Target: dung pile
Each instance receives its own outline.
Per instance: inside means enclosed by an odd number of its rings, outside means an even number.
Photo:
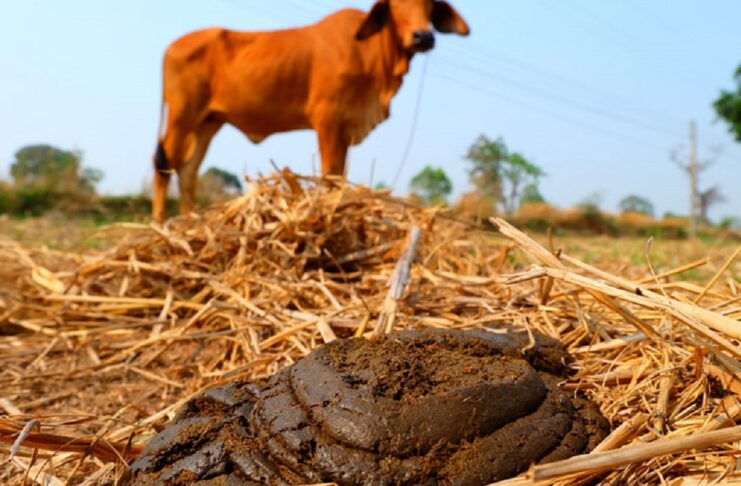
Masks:
[[[434,484],[480,485],[514,476],[536,462],[551,462],[591,450],[606,436],[608,425],[593,405],[584,399],[572,400],[558,388],[556,372],[564,373],[567,354],[561,344],[551,338],[521,334],[429,330],[400,332],[372,341],[363,339],[341,340],[326,345],[262,383],[239,382],[216,388],[186,404],[176,419],[150,443],[132,467],[132,479],[125,484],[156,485],[183,485],[205,480],[235,484],[303,484],[333,481],[347,486],[382,484]]]
[[[439,209],[419,209],[382,191],[284,174],[252,182],[246,194],[188,220],[177,218],[162,228],[122,224],[106,230],[121,241],[105,253],[70,254],[26,247],[0,238],[0,458],[0,484],[22,484],[25,476],[52,483],[111,482],[121,477],[148,441],[174,417],[181,406],[205,390],[234,380],[264,380],[335,339],[369,334],[378,320],[390,311],[394,329],[485,329],[545,334],[562,342],[575,360],[561,388],[569,394],[582,393],[594,401],[615,431],[601,445],[599,462],[591,454],[563,469],[559,462],[539,465],[531,473],[549,483],[567,478],[570,484],[600,480],[613,484],[663,484],[675,478],[729,477],[735,470],[740,432],[733,426],[741,416],[741,345],[738,272],[732,249],[714,262],[706,282],[682,281],[683,272],[708,264],[708,259],[679,266],[592,267],[554,246],[546,249],[502,221],[496,222],[507,239],[452,220]],[[407,287],[396,307],[384,306],[390,277],[414,225],[422,235]]]

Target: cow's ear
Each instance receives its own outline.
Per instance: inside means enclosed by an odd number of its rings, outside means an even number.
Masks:
[[[469,35],[470,30],[466,22],[460,15],[448,2],[441,0],[435,0],[432,15],[432,23],[436,30],[442,33],[455,33],[464,36]]]
[[[388,0],[378,0],[373,6],[361,25],[355,36],[357,40],[363,40],[382,30],[384,26],[389,22],[390,14]]]

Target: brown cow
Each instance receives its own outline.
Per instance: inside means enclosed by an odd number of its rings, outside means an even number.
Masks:
[[[164,55],[162,120],[155,162],[153,220],[163,222],[166,192],[171,173],[177,171],[181,197],[181,213],[188,214],[192,209],[198,170],[212,138],[224,123],[231,123],[256,143],[275,133],[310,128],[317,131],[323,174],[344,175],[348,146],[360,143],[377,124],[389,116],[390,101],[400,87],[413,54],[431,49],[435,44],[430,24],[439,32],[468,35],[469,29],[465,21],[447,2],[439,0],[377,0],[368,14],[355,9],[341,10],[310,26],[270,32],[239,32],[216,28],[193,32],[174,42]]]

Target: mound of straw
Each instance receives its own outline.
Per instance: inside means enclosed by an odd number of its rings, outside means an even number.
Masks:
[[[593,454],[537,467],[506,484],[693,484],[740,477],[737,462],[741,448],[741,345],[741,308],[737,282],[714,286],[739,253],[732,254],[705,288],[682,284],[681,273],[706,261],[675,269],[649,269],[640,281],[607,273],[551,248],[546,249],[501,219],[491,221],[500,233],[453,219],[438,209],[418,209],[385,193],[334,181],[320,181],[285,173],[250,183],[246,195],[189,218],[175,218],[162,227],[123,224],[108,229],[121,238],[119,244],[103,254],[67,254],[29,248],[0,239],[0,462],[0,483],[91,484],[115,482],[149,438],[165,425],[185,401],[208,387],[232,380],[265,377],[301,358],[316,347],[333,340],[409,327],[482,328],[495,332],[518,328],[558,337],[576,357],[576,373],[563,387],[594,399],[615,430]]]

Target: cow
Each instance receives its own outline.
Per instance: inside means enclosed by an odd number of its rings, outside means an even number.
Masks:
[[[212,138],[225,123],[232,124],[256,144],[275,133],[311,128],[317,132],[322,175],[344,175],[348,147],[360,143],[376,125],[389,117],[391,100],[400,88],[413,55],[433,49],[435,40],[431,25],[437,32],[469,35],[469,27],[459,13],[447,2],[440,0],[376,0],[368,13],[355,9],[342,9],[309,26],[276,31],[246,32],[212,28],[190,33],[173,42],[166,51],[163,62],[163,97],[159,137],[155,154],[152,217],[160,224],[165,218],[165,199],[171,173],[178,173],[181,214],[189,214],[193,209],[198,170]]]

